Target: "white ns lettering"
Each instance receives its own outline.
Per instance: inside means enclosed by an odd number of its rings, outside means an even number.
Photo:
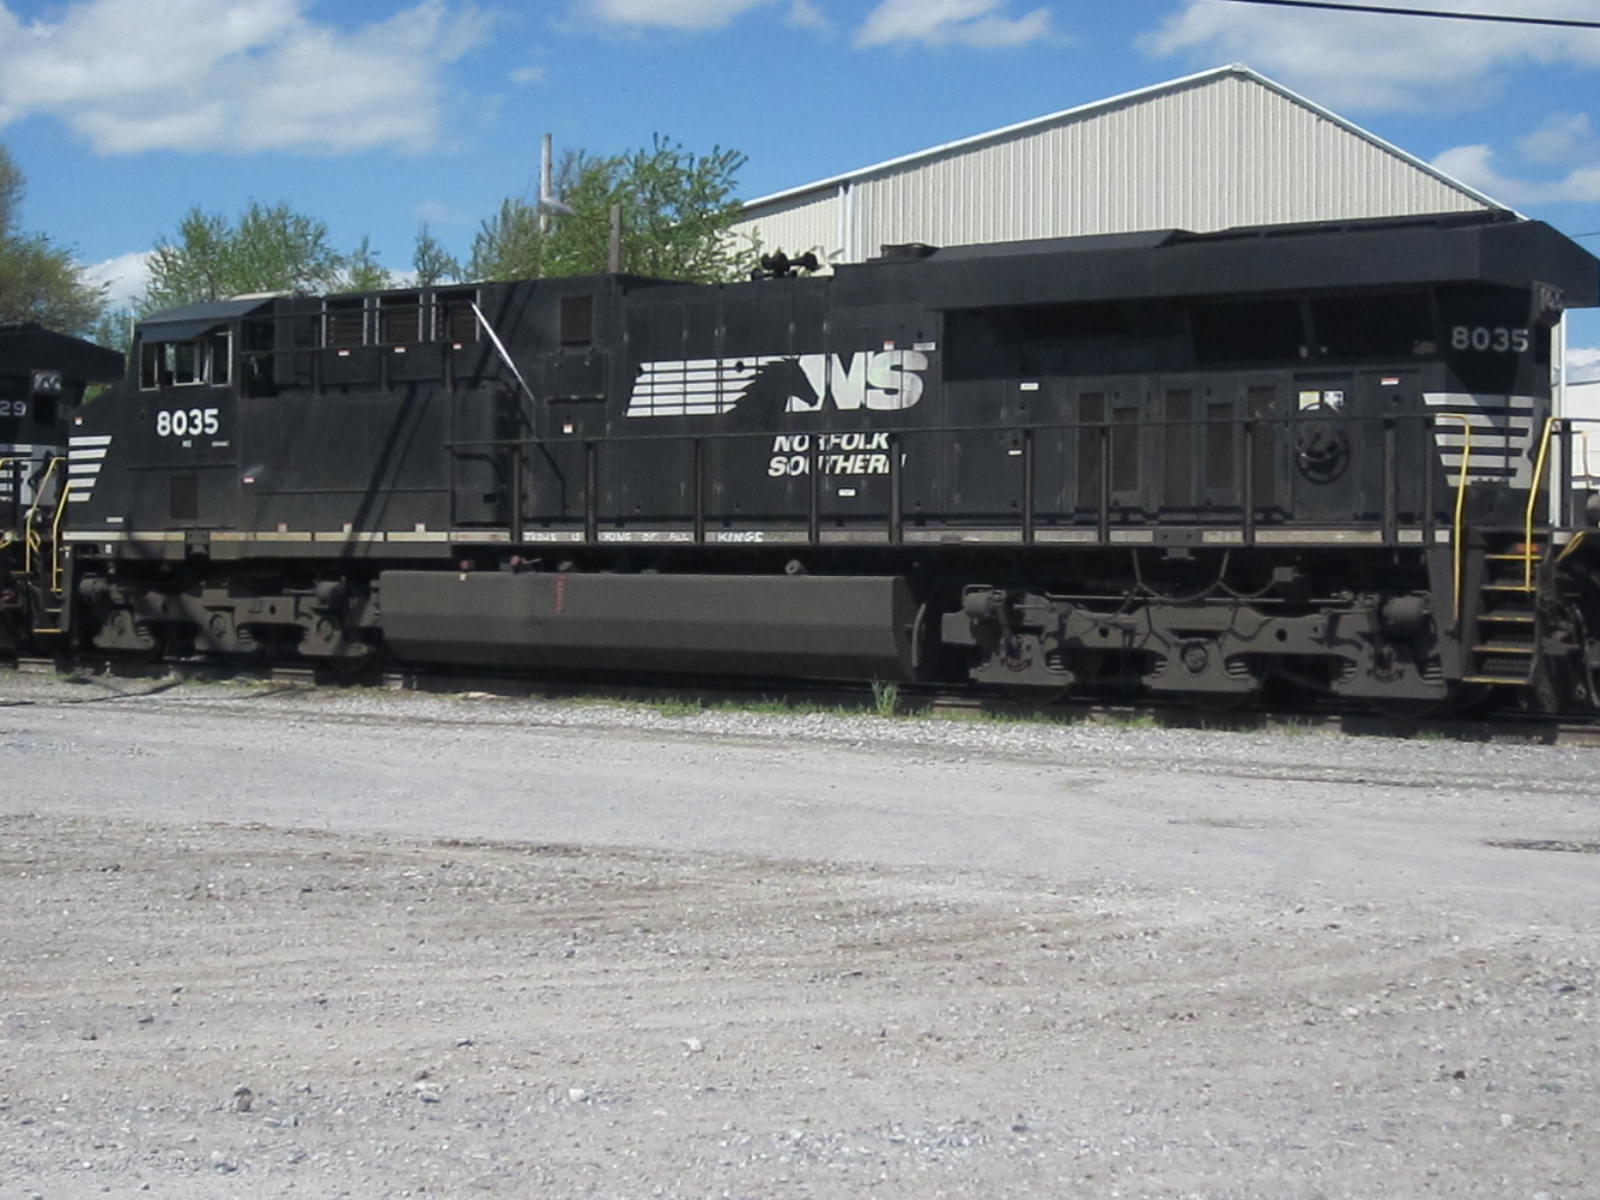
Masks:
[[[849,356],[816,354],[800,355],[797,360],[814,394],[814,399],[790,396],[785,407],[788,412],[819,412],[828,398],[839,411],[856,411],[863,408],[875,411],[897,411],[911,408],[921,399],[924,384],[920,374],[929,364],[926,354],[913,350],[891,350],[876,352],[858,352]]]

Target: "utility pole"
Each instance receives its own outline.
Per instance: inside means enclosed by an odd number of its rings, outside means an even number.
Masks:
[[[540,234],[548,233],[551,216],[573,216],[573,211],[553,195],[552,135],[546,132],[542,138],[539,192],[537,206]]]

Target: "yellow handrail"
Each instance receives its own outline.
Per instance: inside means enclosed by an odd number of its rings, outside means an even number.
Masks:
[[[33,556],[42,548],[43,540],[35,528],[35,522],[45,493],[49,483],[63,459],[58,457],[51,459],[43,476],[35,484],[34,499],[24,523],[24,573],[32,574],[33,569]]]
[[[1541,493],[1541,485],[1546,465],[1550,440],[1554,429],[1563,419],[1553,415],[1545,421],[1532,475],[1529,482],[1529,494],[1525,512],[1524,540],[1521,549],[1524,562],[1524,587],[1531,590],[1535,556],[1534,552],[1533,531],[1535,516]]]
[[[1452,413],[1434,413],[1435,421],[1455,421],[1461,423],[1463,430],[1463,440],[1461,451],[1460,471],[1456,486],[1456,499],[1454,507],[1452,525],[1452,554],[1454,582],[1453,620],[1459,625],[1461,617],[1464,564],[1464,520],[1466,488],[1471,445],[1472,428],[1469,418],[1464,414]]]
[[[1565,559],[1576,550],[1579,545],[1588,537],[1589,530],[1585,529],[1577,532],[1557,556],[1558,563]]]
[[[56,507],[56,511],[52,522],[51,589],[52,593],[60,594],[61,589],[62,563],[62,552],[61,529],[65,516],[67,503],[69,499],[74,481],[69,477],[63,481]]]

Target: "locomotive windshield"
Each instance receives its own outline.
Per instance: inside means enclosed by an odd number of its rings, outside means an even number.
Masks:
[[[1401,293],[1319,297],[1311,300],[1310,313],[1318,358],[1376,358],[1427,357],[1438,353],[1430,300],[1426,292],[1410,291]]]

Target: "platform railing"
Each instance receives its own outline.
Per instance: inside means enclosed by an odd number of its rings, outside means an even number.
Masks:
[[[1370,433],[1359,442],[1378,463],[1376,472],[1353,460],[1347,470],[1365,474],[1364,501],[1342,514],[1326,509],[1315,520],[1294,513],[1321,486],[1294,480],[1293,450],[1284,448],[1301,417],[1265,417],[1044,423],[1012,428],[989,425],[922,426],[915,429],[662,433],[546,438],[479,439],[446,443],[461,453],[503,452],[507,460],[512,541],[521,541],[526,526],[581,528],[585,541],[595,541],[612,517],[599,509],[602,475],[621,452],[648,456],[648,447],[682,447],[689,494],[678,520],[688,527],[693,544],[705,544],[715,522],[755,520],[753,516],[713,510],[707,499],[708,457],[718,447],[771,444],[775,439],[807,437],[806,448],[785,452],[804,465],[805,482],[795,480],[779,520],[803,529],[809,542],[821,541],[830,520],[862,531],[879,522],[890,545],[907,541],[907,453],[922,443],[1013,434],[1014,447],[996,463],[1013,463],[1017,488],[1015,509],[978,514],[974,526],[1010,527],[1023,546],[1056,540],[1040,534],[1046,527],[1092,529],[1103,544],[1131,512],[1138,526],[1235,528],[1243,545],[1257,545],[1263,524],[1370,528],[1383,545],[1417,544],[1432,545],[1442,524],[1458,549],[1464,541],[1468,491],[1475,469],[1474,417],[1449,412],[1343,419],[1344,426],[1366,425]],[[845,484],[851,477],[827,472],[831,436],[866,433],[881,439],[872,449],[888,458],[888,474],[864,477],[863,488],[881,482],[887,493],[860,516],[829,512],[824,496],[830,479]],[[1191,436],[1200,429],[1231,438],[1229,486],[1207,479],[1205,462],[1186,458],[1186,503],[1172,503],[1159,485],[1152,486],[1150,430],[1162,430],[1162,438]],[[525,472],[549,455],[562,455],[567,476],[559,512],[526,513]],[[1062,435],[1058,477],[1044,484],[1041,449],[1051,435]],[[1136,456],[1138,480],[1132,489],[1116,487],[1119,455]],[[1460,444],[1442,450],[1435,435],[1441,426],[1461,427]],[[1261,470],[1259,435],[1265,429],[1275,459],[1268,477]],[[1093,462],[1098,485],[1087,495],[1078,470]],[[1052,509],[1041,503],[1046,485],[1061,502]],[[1459,465],[1446,465],[1443,454],[1459,454]],[[1264,476],[1273,479],[1271,492],[1261,490]]]
[[[1538,441],[1523,522],[1523,538],[1518,551],[1523,561],[1523,586],[1531,589],[1538,564],[1543,560],[1536,536],[1540,502],[1545,501],[1552,528],[1571,520],[1573,469],[1573,441],[1580,438],[1584,446],[1585,464],[1587,469],[1587,430],[1580,427],[1600,425],[1600,418],[1552,416],[1545,421]],[[1584,538],[1584,531],[1579,531],[1574,541]],[[1570,541],[1563,554],[1573,547]]]

